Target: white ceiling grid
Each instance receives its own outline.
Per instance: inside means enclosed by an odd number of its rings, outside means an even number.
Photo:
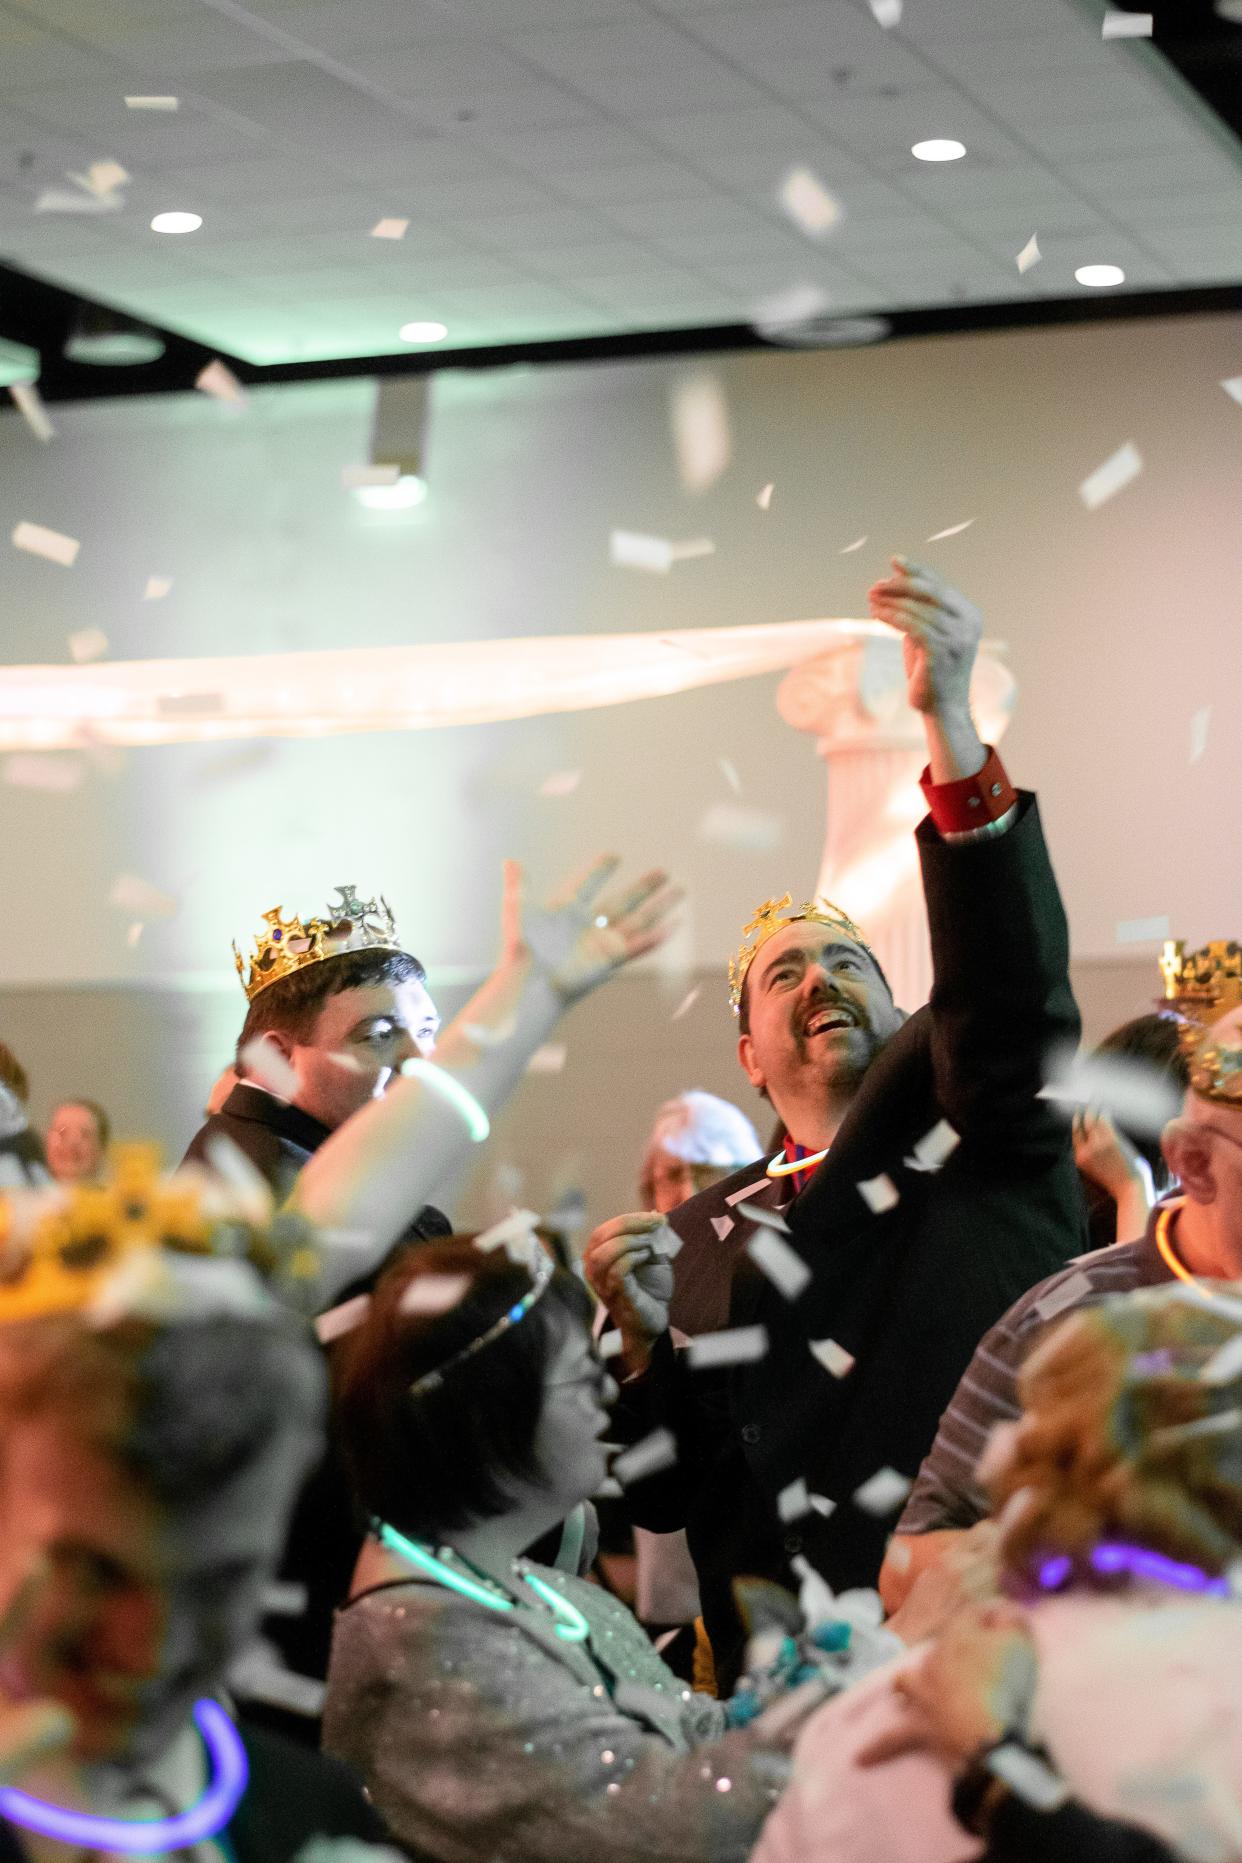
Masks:
[[[845,313],[1066,296],[1082,262],[1118,263],[1135,289],[1226,283],[1242,277],[1242,197],[1233,141],[1145,43],[1101,40],[1098,9],[1082,0],[907,0],[899,29],[882,31],[863,0],[245,0],[0,0],[0,258],[257,363],[399,352],[398,326],[414,317],[444,321],[453,347],[746,321],[763,298],[807,282]],[[121,161],[132,176],[123,211],[78,216],[34,212],[37,194],[104,157]],[[809,241],[780,211],[776,188],[792,166],[811,167],[846,208],[842,223],[823,241]],[[910,143],[927,135],[956,135],[969,149],[964,162],[929,167],[912,160]],[[200,232],[173,239],[149,231],[152,214],[173,207],[203,214]],[[129,112],[125,94],[176,93],[177,113]],[[401,242],[368,237],[381,216],[410,219]],[[1013,259],[1036,232],[1043,261],[1020,276]]]

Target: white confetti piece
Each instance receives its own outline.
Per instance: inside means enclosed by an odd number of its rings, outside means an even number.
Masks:
[[[763,1203],[750,1200],[740,1213],[753,1223],[782,1235],[787,1235],[791,1233],[783,1214],[780,1210]]]
[[[367,1319],[372,1299],[369,1294],[360,1294],[316,1317],[315,1330],[321,1344],[326,1345],[354,1330]]]
[[[463,1026],[463,1032],[476,1047],[485,1050],[492,1050],[503,1046],[513,1037],[517,1027],[517,1019],[514,1015],[495,1027],[474,1023]]]
[[[1101,35],[1104,40],[1143,37],[1151,38],[1153,30],[1153,15],[1149,13],[1139,13],[1108,11],[1103,17],[1101,24]]]
[[[1038,244],[1036,235],[1032,235],[1026,244],[1016,257],[1016,264],[1020,274],[1024,274],[1041,260],[1042,256]]]
[[[1169,1447],[1206,1437],[1232,1434],[1242,1427],[1242,1409],[1235,1407],[1228,1410],[1211,1414],[1184,1424],[1159,1428],[1152,1431],[1148,1440],[1155,1448]]]
[[[877,1471],[854,1491],[852,1498],[855,1504],[864,1511],[876,1517],[892,1513],[903,1503],[913,1485],[912,1481],[886,1465]]]
[[[244,1214],[254,1223],[263,1224],[271,1218],[273,1198],[269,1183],[251,1160],[224,1131],[213,1131],[207,1139],[204,1148],[208,1164],[215,1173],[233,1192]]]
[[[474,1246],[483,1253],[491,1253],[502,1248],[513,1258],[523,1261],[529,1260],[532,1246],[541,1247],[535,1232],[540,1220],[538,1213],[528,1210],[515,1210],[476,1236]]]
[[[23,520],[17,523],[10,538],[15,547],[66,567],[73,567],[79,552],[81,542],[64,534],[40,525]]]
[[[984,1761],[989,1771],[1002,1780],[1018,1797],[1038,1811],[1050,1812],[1064,1805],[1069,1799],[1069,1788],[1043,1760],[1026,1749],[1013,1743],[1006,1743],[992,1749]]]
[[[664,1222],[644,1238],[654,1257],[672,1261],[676,1259],[684,1245],[683,1240],[669,1223]]]
[[[709,808],[700,819],[697,830],[699,839],[746,852],[762,852],[771,851],[783,844],[786,828],[783,818],[768,811],[721,802]]]
[[[715,1216],[710,1219],[711,1225],[718,1240],[724,1241],[736,1226],[733,1218],[728,1216]]]
[[[247,394],[241,383],[227,366],[218,357],[205,366],[195,379],[195,389],[210,397],[238,407],[244,406],[247,401]]]
[[[597,1342],[597,1353],[604,1362],[620,1355],[623,1349],[623,1336],[619,1330],[611,1330],[601,1335]]]
[[[800,167],[791,170],[785,177],[778,192],[778,199],[785,213],[803,233],[812,238],[820,238],[838,224],[843,214],[842,207],[811,169]]]
[[[722,757],[718,759],[718,766],[732,790],[737,794],[741,793],[742,785],[736,768],[730,759]]]
[[[562,1043],[549,1043],[540,1047],[531,1055],[525,1070],[528,1074],[547,1075],[560,1073],[564,1068],[567,1056],[567,1045]]]
[[[1079,485],[1079,496],[1088,510],[1094,510],[1110,499],[1140,474],[1143,464],[1141,456],[1132,442],[1126,442]]]
[[[551,799],[565,797],[575,792],[581,780],[581,770],[568,770],[550,774],[539,786],[537,793],[540,797]]]
[[[673,1012],[670,1020],[676,1022],[687,1014],[701,994],[701,986],[695,985],[684,997]]]
[[[768,1351],[768,1337],[766,1328],[760,1324],[724,1330],[692,1339],[687,1350],[687,1360],[692,1369],[706,1369],[752,1362],[762,1359]]]
[[[126,946],[131,949],[136,948],[142,937],[144,926],[143,921],[134,921],[128,928],[126,934]]]
[[[787,1300],[793,1301],[799,1297],[811,1280],[811,1271],[799,1255],[777,1235],[769,1231],[764,1231],[751,1238],[747,1244],[747,1253],[765,1276]]]
[[[822,1340],[809,1342],[809,1350],[824,1369],[835,1378],[843,1378],[851,1371],[856,1361],[853,1355],[832,1338],[826,1338]]]
[[[848,554],[856,552],[864,546],[869,538],[864,534],[848,545],[843,547],[838,554]]]
[[[127,873],[119,876],[114,882],[109,895],[109,905],[144,920],[174,917],[179,909],[177,899],[136,875]]]
[[[671,559],[673,563],[710,557],[715,554],[716,546],[711,538],[694,538],[681,543],[671,544]]]
[[[251,1040],[240,1052],[239,1058],[247,1074],[281,1099],[291,1103],[298,1092],[298,1078],[292,1067],[276,1047],[263,1036]]]
[[[382,217],[371,229],[371,237],[394,241],[402,239],[407,231],[409,224],[408,218],[394,217]]]
[[[89,662],[99,658],[108,651],[108,636],[96,626],[73,632],[68,638],[68,645],[71,657],[75,662],[80,664]]]
[[[162,599],[171,591],[174,579],[153,575],[148,577],[143,594],[142,600],[157,600]]]
[[[56,430],[48,414],[37,387],[33,382],[25,383],[18,382],[9,385],[9,394],[32,433],[43,443],[49,443],[55,436]]]
[[[96,195],[83,190],[72,191],[60,188],[52,188],[41,191],[34,204],[34,212],[39,213],[92,214],[120,210],[124,205],[124,199],[120,194]]]
[[[868,0],[871,12],[879,25],[886,30],[894,28],[900,23],[903,9],[903,0]]]
[[[5,758],[3,768],[3,780],[9,787],[62,794],[69,793],[78,788],[83,780],[83,767],[76,758],[46,753],[14,753]]]
[[[731,456],[731,441],[726,400],[719,382],[712,374],[698,373],[675,385],[670,401],[670,419],[675,457],[682,486],[688,491],[700,492],[712,485],[726,469]]]
[[[122,165],[110,159],[93,162],[85,175],[72,173],[67,177],[97,197],[104,198],[111,196],[131,178]]]
[[[941,530],[933,534],[925,540],[929,543],[948,539],[960,534],[970,527],[976,521],[972,518]]]
[[[1189,762],[1193,764],[1201,759],[1206,749],[1211,713],[1211,707],[1204,707],[1194,713],[1190,721],[1190,741]]]
[[[261,1607],[264,1615],[297,1618],[305,1613],[309,1600],[308,1588],[305,1584],[286,1580],[274,1580],[265,1586],[262,1594]]]
[[[753,322],[760,334],[779,331],[807,322],[820,315],[830,307],[830,298],[820,287],[805,282],[767,296],[756,305],[753,315]]]
[[[900,1201],[900,1195],[890,1177],[884,1173],[872,1179],[859,1181],[857,1185],[857,1189],[870,1210],[876,1214],[882,1214],[897,1206]]]
[[[771,1190],[773,1180],[764,1176],[742,1187],[726,1196],[725,1201],[728,1206],[732,1207],[764,1190]]]
[[[829,1517],[836,1511],[836,1503],[828,1497],[812,1492],[809,1497],[811,1508],[825,1518]]]
[[[782,1489],[777,1496],[777,1509],[780,1520],[785,1523],[789,1523],[805,1516],[811,1510],[811,1502],[805,1478],[798,1478]]]
[[[620,1483],[611,1476],[606,1476],[594,1492],[593,1499],[619,1499],[623,1497],[624,1491]]]
[[[171,113],[179,110],[179,99],[176,95],[127,95],[124,100],[126,107],[131,110]]]
[[[1167,1122],[1180,1112],[1181,1095],[1164,1073],[1139,1059],[1111,1054],[1075,1054],[1061,1049],[1047,1057],[1047,1079],[1037,1097],[1071,1108],[1086,1107],[1102,1111],[1133,1136],[1158,1138]]]
[[[1242,405],[1242,375],[1231,378],[1225,378],[1220,381],[1220,385],[1235,402]]]
[[[356,489],[361,487],[386,486],[396,485],[401,475],[400,464],[361,464],[343,467],[341,473],[341,484],[343,489]]]
[[[628,1486],[675,1465],[677,1460],[676,1443],[671,1431],[659,1427],[617,1458],[613,1465],[613,1476],[624,1486]]]
[[[960,1136],[947,1120],[941,1120],[914,1145],[912,1156],[904,1160],[909,1168],[926,1173],[933,1173],[940,1169],[960,1143]]]
[[[246,1652],[233,1666],[228,1675],[229,1687],[244,1699],[261,1702],[309,1718],[320,1716],[327,1691],[326,1683],[291,1672],[279,1659],[275,1652],[264,1645],[252,1652]]]
[[[614,529],[610,534],[610,561],[615,566],[642,570],[651,573],[668,574],[673,562],[672,545],[668,540],[644,534]]]
[[[1117,943],[1136,943],[1161,942],[1170,938],[1170,922],[1167,915],[1155,915],[1144,918],[1116,921],[1115,938]]]
[[[774,482],[769,482],[763,486],[756,495],[755,501],[759,509],[766,512],[770,509],[774,488]]]
[[[1091,1280],[1085,1273],[1078,1271],[1071,1275],[1034,1305],[1032,1310],[1039,1319],[1046,1322],[1068,1309],[1078,1305],[1091,1296],[1093,1290]]]
[[[467,1276],[447,1274],[427,1274],[416,1276],[408,1285],[398,1304],[398,1309],[402,1314],[428,1317],[443,1314],[459,1304],[470,1284]]]
[[[1200,1382],[1210,1386],[1223,1386],[1242,1376],[1242,1332],[1222,1345],[1202,1367],[1199,1374]]]

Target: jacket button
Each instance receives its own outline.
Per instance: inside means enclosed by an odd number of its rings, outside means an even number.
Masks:
[[[742,1427],[741,1432],[742,1441],[750,1446],[756,1444],[760,1441],[762,1433],[761,1427],[754,1423],[748,1423]]]
[[[802,1552],[803,1542],[801,1536],[795,1533],[786,1536],[783,1543],[785,1551],[792,1557]]]

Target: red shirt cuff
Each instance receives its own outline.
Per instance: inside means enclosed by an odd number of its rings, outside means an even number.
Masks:
[[[987,746],[988,754],[983,768],[974,776],[946,784],[933,784],[929,768],[925,768],[919,780],[934,825],[941,834],[952,835],[976,829],[1001,818],[1017,804],[1017,795],[994,748]]]

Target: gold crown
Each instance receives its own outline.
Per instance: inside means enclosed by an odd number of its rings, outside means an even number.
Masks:
[[[1164,983],[1164,1003],[1174,1008],[1181,1020],[1181,1045],[1189,1067],[1191,1089],[1204,1098],[1236,1106],[1242,1105],[1242,1047],[1223,1047],[1209,1038],[1212,1025],[1232,1009],[1242,1006],[1242,947],[1235,941],[1216,940],[1187,955],[1182,941],[1165,941],[1159,964]]]
[[[24,1192],[0,1197],[0,1324],[92,1308],[121,1270],[145,1266],[157,1269],[165,1254],[248,1262],[266,1281],[283,1282],[285,1292],[313,1294],[320,1263],[310,1224],[292,1212],[282,1211],[259,1223],[230,1203],[227,1190],[211,1178],[186,1170],[168,1179],[160,1175],[158,1146],[132,1143],[114,1148],[112,1180],[101,1186],[75,1186],[63,1192]]]
[[[402,951],[392,912],[384,898],[360,901],[352,885],[337,887],[338,903],[330,903],[323,916],[283,920],[280,905],[262,915],[267,931],[256,934],[248,979],[243,956],[234,941],[233,948],[237,971],[249,1001],[277,980],[332,957],[370,950]]]
[[[874,957],[858,926],[841,910],[825,900],[817,898],[787,912],[792,905],[792,895],[788,892],[780,899],[770,898],[757,908],[752,918],[743,928],[742,941],[735,956],[729,959],[730,1003],[734,1014],[739,1014],[742,991],[749,968],[756,954],[768,940],[787,925],[801,921],[821,923],[839,931]],[[751,943],[746,942],[753,932],[754,937]]]

